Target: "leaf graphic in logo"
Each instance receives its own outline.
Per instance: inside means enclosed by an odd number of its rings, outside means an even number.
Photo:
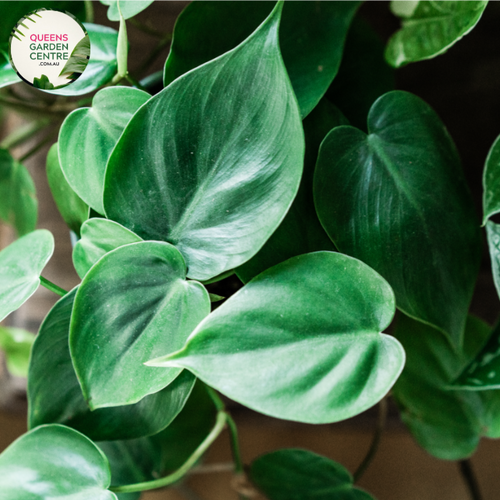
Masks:
[[[86,69],[90,56],[90,39],[88,35],[86,35],[76,45],[70,57],[59,75],[59,76],[68,75],[67,78],[73,80],[77,78]]]

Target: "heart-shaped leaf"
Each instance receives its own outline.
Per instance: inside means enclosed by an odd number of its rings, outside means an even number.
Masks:
[[[299,112],[280,54],[277,34],[282,4],[278,4],[268,19],[245,41],[231,52],[190,72],[177,80],[142,106],[125,129],[110,158],[107,168],[104,195],[104,208],[108,217],[124,225],[145,239],[169,241],[181,251],[188,265],[188,276],[193,279],[206,280],[244,263],[258,251],[283,219],[298,189],[303,164],[304,142]]]
[[[172,383],[180,373],[180,369],[165,370],[143,366],[148,359],[180,349],[189,335],[203,318],[210,312],[210,301],[207,291],[200,283],[186,280],[186,268],[183,258],[176,248],[165,242],[140,242],[123,246],[105,255],[86,275],[76,295],[70,330],[70,348],[76,372],[82,386],[84,396],[91,409],[136,403],[149,394],[155,393]]]
[[[488,2],[487,0],[481,1],[476,0],[472,1],[453,0],[439,1],[420,1],[394,1],[390,3],[393,13],[402,19],[402,28],[391,37],[386,48],[386,59],[393,67],[399,67],[408,63],[432,58],[445,52],[465,35],[471,31],[479,20]]]
[[[348,123],[338,109],[324,99],[303,122],[306,142],[306,149],[303,175],[298,193],[284,220],[262,248],[254,257],[237,269],[237,275],[245,283],[263,271],[294,256],[316,251],[325,250],[332,251],[336,249],[319,222],[313,202],[313,176],[320,144],[329,131],[336,126],[344,125]]]
[[[324,500],[373,500],[373,497],[353,485],[353,479],[349,472],[341,465],[327,458],[312,452],[300,449],[281,449],[259,457],[251,463],[250,476],[252,481],[266,496],[270,500],[301,500],[305,499]]]
[[[300,106],[303,118],[315,107],[336,75],[340,64],[344,42],[349,25],[361,2],[351,1],[347,2],[338,1],[334,2],[287,2],[283,9],[279,38],[284,61]],[[196,1],[187,6],[176,22],[172,46],[165,65],[164,82],[166,86],[186,72],[234,48],[253,32],[269,14],[273,6],[272,2],[248,2]]]
[[[37,289],[40,283],[40,274],[52,255],[54,248],[54,240],[52,234],[46,230],[37,230],[20,238],[0,252],[0,320],[4,319],[7,315],[19,308]]]
[[[39,427],[22,436],[9,446],[0,456],[0,490],[2,494],[2,500],[39,499],[69,499],[116,500],[115,494],[109,491],[110,479],[109,464],[105,456],[93,442],[75,430],[59,425],[54,424]]]
[[[34,230],[36,225],[38,204],[34,182],[29,172],[23,165],[13,158],[7,150],[0,149],[0,218],[14,227],[19,235],[24,235]]]
[[[94,218],[87,221],[82,225],[81,238],[74,247],[73,254],[73,262],[77,272],[82,279],[96,262],[107,253],[119,247],[132,243],[143,241],[139,236],[115,222],[105,219]]]
[[[91,53],[89,61],[82,75],[75,81],[69,85],[60,89],[51,90],[47,90],[48,93],[67,96],[73,96],[82,95],[93,91],[112,80],[117,71],[116,53],[118,38],[118,31],[108,27],[90,23],[84,23],[90,39],[91,49]]]
[[[150,95],[143,91],[128,87],[109,87],[98,92],[93,99],[92,108],[79,108],[66,117],[59,134],[59,153],[61,166],[70,185],[79,196],[98,213],[104,213],[102,198],[103,194],[104,178],[108,158],[123,130],[137,109],[149,99]]]
[[[155,1],[153,0],[100,0],[102,4],[109,6],[107,13],[108,19],[112,21],[120,21],[120,12],[125,20],[133,17],[144,10]]]
[[[495,214],[500,213],[500,135],[495,141],[490,150],[486,161],[483,176],[483,224],[486,224],[488,218]]]
[[[400,408],[402,418],[420,445],[431,454],[441,459],[456,460],[465,458],[474,452],[481,436],[498,437],[499,433],[498,412],[500,408],[500,391],[484,391],[476,392],[450,389],[451,383],[476,354],[489,335],[489,327],[476,318],[469,316],[465,333],[463,350],[458,351],[434,328],[401,315],[397,323],[394,334],[403,345],[407,354],[407,361],[405,367],[392,392]]]
[[[358,258],[379,272],[393,287],[399,308],[408,315],[433,325],[449,335],[456,344],[460,343],[479,266],[481,251],[480,232],[473,205],[460,165],[460,161],[454,145],[440,119],[428,105],[412,94],[395,90],[379,98],[371,108],[368,120],[369,135],[352,127],[337,127],[322,142],[315,174],[315,203],[320,221],[339,251]]]
[[[46,167],[47,178],[54,200],[61,215],[68,226],[76,235],[80,236],[80,228],[84,221],[88,219],[89,206],[76,194],[68,183],[60,166],[58,151],[58,144],[56,143],[51,147],[47,156]]]
[[[29,404],[28,423],[29,428],[48,423],[60,423],[74,428],[94,440],[129,439],[155,434],[169,425],[182,409],[188,398],[195,382],[195,377],[185,370],[166,388],[158,392],[147,396],[134,405],[98,409],[91,412],[84,400],[81,389],[74,370],[70,354],[68,341],[71,316],[76,290],[70,292],[56,303],[43,322],[33,348],[30,365],[28,385],[28,400]]]
[[[195,330],[182,350],[169,356],[148,362],[150,366],[184,367],[196,374],[199,378],[225,395],[255,410],[274,417],[310,423],[323,423],[339,421],[360,413],[380,400],[388,391],[397,378],[404,364],[404,351],[394,338],[380,333],[391,321],[395,308],[393,292],[385,280],[373,270],[358,260],[332,252],[318,252],[292,258],[260,274],[206,318]]]
[[[27,377],[28,371],[28,366],[31,348],[35,338],[33,333],[18,328],[10,327],[0,327],[0,349],[4,351],[6,360],[7,369],[12,375],[20,377]]]

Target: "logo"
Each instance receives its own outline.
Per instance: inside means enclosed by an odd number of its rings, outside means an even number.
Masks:
[[[50,90],[65,87],[79,78],[84,71],[89,61],[91,48],[88,34],[80,22],[71,14],[49,9],[37,9],[20,19],[11,32],[10,41],[10,58],[12,66],[23,81],[39,89]]]

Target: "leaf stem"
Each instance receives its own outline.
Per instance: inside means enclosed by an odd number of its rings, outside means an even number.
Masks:
[[[481,494],[478,481],[474,473],[470,459],[467,459],[458,461],[460,472],[469,492],[471,500],[482,500],[482,494]]]
[[[5,149],[9,149],[14,147],[22,143],[37,133],[49,123],[50,123],[50,118],[41,118],[43,119],[36,120],[16,129],[4,139],[0,143],[0,148]]]
[[[119,11],[120,17],[120,22],[118,35],[117,50],[117,74],[113,80],[114,83],[115,80],[119,81],[124,78],[125,78],[128,72],[128,40],[127,33],[126,22],[121,12],[120,1],[118,0],[117,5]]]
[[[44,287],[53,292],[61,296],[65,296],[68,292],[50,281],[42,276],[40,276],[40,282]]]
[[[85,19],[87,23],[93,23],[94,21],[94,10],[92,2],[92,0],[84,0],[85,8]]]
[[[162,478],[150,481],[129,485],[111,487],[110,490],[116,493],[131,493],[138,492],[165,487],[170,485],[178,481],[195,465],[198,460],[221,433],[225,426],[227,421],[227,413],[224,411],[218,411],[215,425],[210,433],[195,451],[188,459],[178,470],[171,474]]]
[[[376,428],[370,447],[365,457],[353,475],[353,482],[357,483],[369,466],[377,453],[383,431],[384,430],[387,418],[388,408],[387,399],[383,398],[379,403],[379,410]]]

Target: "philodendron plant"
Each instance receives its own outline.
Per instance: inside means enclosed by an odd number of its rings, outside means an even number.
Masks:
[[[487,1],[431,1],[393,2],[390,7],[403,24],[385,47],[357,13],[361,2],[192,2],[178,17],[163,74],[129,74],[126,21],[148,7],[152,1],[101,0],[119,30],[86,22],[91,45],[90,62],[80,78],[63,89],[39,91],[40,102],[24,100],[12,85],[20,81],[7,57],[8,34],[19,18],[40,6],[38,2],[0,2],[0,105],[38,116],[0,142],[0,217],[15,228],[19,238],[0,252],[0,318],[18,309],[41,284],[61,296],[43,322],[30,350],[31,334],[7,326],[0,328],[0,346],[14,375],[28,375],[28,431],[0,455],[1,500],[87,500],[137,499],[142,491],[176,484],[198,465],[204,453],[225,427],[229,430],[240,498],[262,494],[270,500],[343,499],[369,500],[374,497],[355,486],[375,448],[353,476],[341,465],[305,449],[279,449],[244,465],[239,450],[236,424],[226,408],[227,398],[270,417],[312,424],[333,423],[348,419],[379,403],[382,418],[389,390],[417,443],[437,458],[459,460],[470,478],[468,459],[482,436],[500,438],[500,330],[467,313],[481,262],[481,230],[454,143],[437,114],[417,96],[394,88],[393,68],[442,54],[477,24]],[[68,292],[41,275],[54,250],[54,238],[46,229],[36,229],[37,207],[34,183],[22,163],[38,146],[18,160],[8,151],[47,127],[61,126],[47,157],[47,177],[56,203],[73,236],[73,264],[82,282]],[[489,219],[500,210],[500,142],[496,141],[488,157],[484,177],[484,215],[495,282],[500,291],[500,227]],[[46,2],[42,6],[67,10],[92,22],[92,2]],[[159,48],[166,46],[173,34],[160,32]],[[132,20],[149,34],[157,32]],[[471,496],[479,497],[471,481]]]

